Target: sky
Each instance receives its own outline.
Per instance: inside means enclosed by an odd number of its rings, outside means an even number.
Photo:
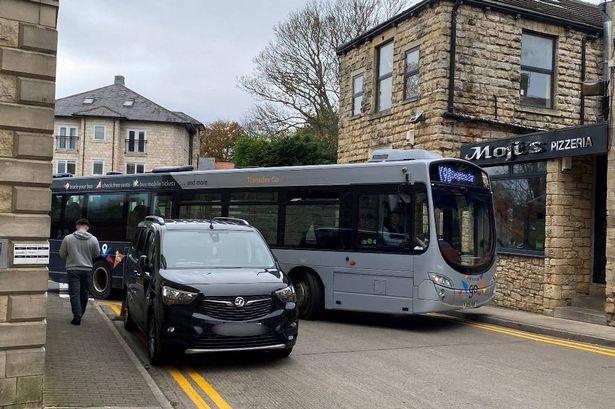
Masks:
[[[254,103],[252,97],[237,87],[237,77],[253,72],[252,60],[273,37],[273,26],[286,18],[291,11],[302,7],[307,0],[233,0],[227,1],[197,0],[62,0],[59,13],[58,28],[59,35],[56,97],[60,98],[112,84],[115,75],[125,75],[126,86],[170,110],[185,112],[204,123],[219,119],[228,120],[241,120]]]
[[[273,27],[290,13],[306,4],[307,0],[231,0],[227,1],[199,0],[61,0],[58,25],[59,36],[56,97],[60,98],[112,84],[115,75],[125,75],[126,86],[170,110],[184,112],[205,123],[220,119],[241,121],[255,102],[251,96],[237,87],[237,77],[253,73],[253,59],[273,38]],[[589,0],[599,4],[602,0]]]

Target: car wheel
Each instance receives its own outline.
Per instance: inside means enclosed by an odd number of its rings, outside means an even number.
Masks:
[[[284,349],[272,350],[270,351],[274,358],[281,359],[286,358],[292,353],[293,347],[288,348]]]
[[[163,363],[163,352],[160,347],[159,331],[156,323],[155,316],[153,312],[150,313],[148,328],[148,352],[149,360],[150,364],[155,365],[159,365]]]
[[[90,292],[95,299],[107,299],[111,295],[112,287],[112,273],[109,265],[105,260],[100,260],[95,262],[92,271],[90,286]]]
[[[299,278],[294,285],[296,293],[300,319],[316,319],[322,311],[324,303],[323,291],[322,290],[319,281],[310,273],[306,273],[299,277]]]
[[[124,301],[124,314],[123,319],[124,329],[127,331],[133,331],[136,329],[136,325],[130,313],[127,299],[125,296]]]

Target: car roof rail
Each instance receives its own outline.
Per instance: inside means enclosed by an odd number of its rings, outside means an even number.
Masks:
[[[229,223],[240,224],[247,226],[250,226],[249,221],[248,223],[245,219],[230,217],[216,217],[212,218],[213,221],[217,221]]]
[[[165,225],[165,221],[163,217],[159,216],[151,215],[145,217],[145,221],[148,221],[156,223],[161,225]]]

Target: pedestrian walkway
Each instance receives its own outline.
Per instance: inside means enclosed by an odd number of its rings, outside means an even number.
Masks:
[[[151,408],[170,407],[149,376],[142,367],[137,366],[114,332],[112,327],[97,305],[91,299],[80,326],[74,326],[70,324],[72,316],[68,298],[61,298],[57,292],[49,292],[48,302],[47,351],[44,385],[44,407],[130,407]]]
[[[551,317],[539,314],[515,310],[494,306],[483,306],[479,308],[449,313],[450,315],[468,320],[487,323],[544,335],[606,346],[615,347],[615,327],[601,325]]]

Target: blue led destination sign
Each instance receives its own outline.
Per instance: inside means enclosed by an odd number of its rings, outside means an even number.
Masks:
[[[430,174],[432,182],[453,185],[461,185],[481,187],[488,187],[488,178],[487,180],[483,177],[483,173],[479,168],[472,165],[458,162],[438,162],[431,165]]]

